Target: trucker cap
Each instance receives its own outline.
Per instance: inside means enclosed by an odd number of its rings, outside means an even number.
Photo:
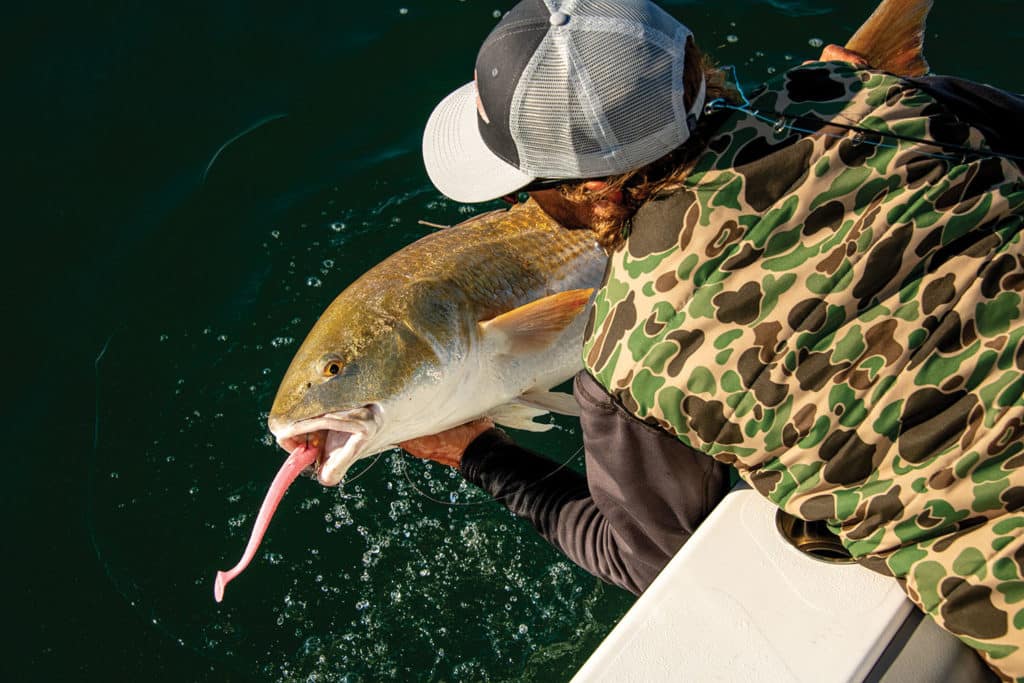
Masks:
[[[504,16],[484,42],[477,57],[474,79],[445,98],[431,114],[424,133],[423,156],[429,178],[442,193],[464,204],[489,200],[517,191],[535,181],[598,178],[634,170],[657,159],[687,141],[704,103],[705,87],[703,80],[689,111],[684,104],[683,73],[689,29],[648,0],[523,0]]]

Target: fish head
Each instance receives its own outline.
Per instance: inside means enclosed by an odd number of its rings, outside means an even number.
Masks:
[[[313,466],[319,482],[326,486],[338,485],[354,462],[382,451],[411,436],[393,431],[408,423],[409,405],[423,405],[422,394],[438,383],[445,370],[436,346],[442,342],[422,329],[394,316],[371,314],[366,306],[347,306],[337,300],[321,317],[297,352],[283,378],[268,418],[268,426],[282,448],[289,453],[299,446],[307,445],[319,449]]]

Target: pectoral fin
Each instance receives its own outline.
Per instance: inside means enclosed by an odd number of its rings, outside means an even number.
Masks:
[[[552,345],[562,333],[586,308],[593,289],[577,289],[551,295],[534,301],[489,320],[478,323],[481,338],[497,352],[515,355],[541,351]]]
[[[932,5],[932,0],[883,0],[874,12],[845,45],[846,49],[856,52],[864,57],[872,68],[886,71],[899,76],[921,76],[928,73],[929,67],[923,55],[923,45],[926,17]]]
[[[521,404],[551,412],[578,417],[580,413],[580,407],[573,395],[560,392],[533,390],[522,395],[516,400]]]
[[[492,409],[488,414],[495,423],[512,428],[535,432],[542,432],[550,430],[553,424],[533,422],[534,418],[547,414],[547,410],[530,407],[519,403],[510,403]]]

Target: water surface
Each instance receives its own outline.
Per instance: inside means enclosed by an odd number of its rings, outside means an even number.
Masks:
[[[0,663],[5,680],[567,680],[632,602],[630,594],[601,584],[564,560],[517,520],[443,468],[389,452],[338,490],[300,479],[286,497],[257,558],[217,606],[212,599],[213,574],[237,561],[264,492],[283,456],[268,436],[264,423],[278,380],[317,315],[343,287],[381,258],[429,231],[418,219],[449,224],[490,206],[464,207],[445,200],[428,184],[418,156],[421,128],[436,101],[470,78],[476,47],[508,3],[437,0],[430,2],[284,5],[265,3],[60,4],[12,10],[10,42],[19,58],[6,64],[10,153],[7,336],[18,344],[8,363],[8,485],[3,500],[9,527],[9,651]],[[869,2],[706,0],[664,3],[721,62],[736,64],[741,82],[750,86],[816,53],[818,42],[841,42],[873,8]],[[1008,0],[980,0],[967,6],[939,3],[929,27],[927,53],[935,71],[963,75],[1019,91],[1024,85],[1013,48],[1021,37],[1018,7]],[[524,443],[578,468],[579,432],[573,421],[559,419],[552,433],[523,437]]]

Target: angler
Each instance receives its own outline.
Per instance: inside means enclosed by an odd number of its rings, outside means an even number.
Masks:
[[[593,574],[637,593],[644,590],[722,493],[728,466],[777,506],[805,520],[825,520],[858,562],[899,579],[909,598],[1005,677],[1024,677],[1024,468],[1024,151],[1017,128],[1024,115],[1022,98],[961,79],[929,76],[920,49],[929,0],[886,0],[844,48],[829,46],[820,60],[793,68],[748,97],[725,86],[723,74],[705,63],[689,30],[650,1],[524,0],[500,21],[478,52],[474,79],[440,103],[427,124],[422,147],[428,173],[440,191],[461,202],[478,202],[526,189],[546,212],[567,227],[591,229],[612,255],[588,325],[575,392],[582,409],[587,477],[547,476],[557,466],[480,421],[402,445],[413,454],[451,464],[537,528],[552,544]]]

